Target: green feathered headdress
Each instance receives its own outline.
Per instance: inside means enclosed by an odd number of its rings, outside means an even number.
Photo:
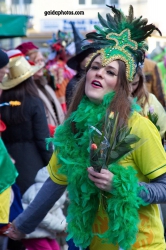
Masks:
[[[119,59],[125,62],[126,66],[126,75],[128,80],[132,81],[138,65],[143,63],[145,56],[145,51],[149,49],[145,39],[151,35],[154,30],[158,31],[160,35],[162,35],[159,29],[155,25],[151,24],[147,25],[148,21],[146,18],[144,20],[141,15],[139,18],[134,18],[133,8],[130,4],[128,16],[125,16],[123,12],[119,10],[112,6],[107,5],[112,11],[114,15],[106,14],[106,21],[98,12],[98,17],[101,27],[94,25],[96,32],[91,32],[86,35],[86,39],[93,41],[88,45],[84,46],[83,49],[92,48],[100,49],[94,53],[90,59],[87,64],[88,65],[92,58],[99,53],[101,54],[102,64],[104,66],[113,61]]]

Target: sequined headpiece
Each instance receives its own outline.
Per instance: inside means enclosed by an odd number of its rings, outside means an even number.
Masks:
[[[153,31],[156,30],[162,35],[160,31],[157,27],[152,24],[147,25],[148,21],[147,19],[142,19],[142,16],[138,18],[134,18],[133,8],[131,5],[129,8],[129,13],[126,17],[121,10],[119,10],[112,6],[106,6],[111,8],[114,15],[106,14],[106,21],[98,12],[98,17],[101,27],[94,25],[96,32],[91,32],[86,35],[86,39],[93,41],[88,45],[83,47],[83,49],[92,48],[101,48],[94,53],[90,59],[87,64],[87,66],[95,55],[99,54],[101,55],[102,65],[105,66],[109,63],[115,60],[119,59],[125,62],[126,68],[126,75],[128,80],[132,81],[138,65],[143,64],[145,56],[145,52],[148,48],[148,46],[144,39],[150,36]]]

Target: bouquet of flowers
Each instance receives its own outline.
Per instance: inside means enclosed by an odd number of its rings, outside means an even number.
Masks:
[[[101,168],[107,168],[110,164],[118,161],[133,150],[133,148],[131,145],[139,141],[140,139],[138,136],[131,134],[130,135],[131,129],[126,126],[119,127],[118,124],[118,120],[119,114],[115,115],[114,112],[110,112],[112,113],[106,115],[105,122],[104,130],[105,131],[101,132],[96,128],[90,125],[90,163],[92,167],[93,167],[95,171],[100,172]]]
[[[157,125],[158,119],[158,114],[154,112],[154,109],[152,105],[151,107],[150,105],[149,110],[147,114],[147,118],[155,125],[158,130],[159,131],[160,131],[160,127]]]

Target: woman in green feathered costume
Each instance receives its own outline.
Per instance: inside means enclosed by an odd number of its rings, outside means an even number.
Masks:
[[[136,250],[166,250],[163,228],[158,209],[157,203],[166,202],[166,155],[161,143],[160,136],[155,126],[147,119],[138,114],[139,108],[129,96],[129,84],[133,79],[139,64],[143,63],[145,51],[147,47],[144,41],[154,30],[158,30],[153,24],[147,25],[147,19],[133,18],[133,9],[130,5],[129,15],[125,16],[122,12],[111,6],[114,16],[107,14],[107,21],[99,15],[101,27],[95,26],[96,32],[89,33],[86,37],[93,42],[86,47],[100,48],[91,58],[88,63],[86,75],[81,79],[70,107],[65,122],[57,128],[53,139],[48,140],[54,144],[55,151],[48,165],[50,177],[43,186],[33,202],[13,223],[8,235],[14,239],[22,238],[24,233],[31,233],[50,208],[51,204],[56,201],[67,187],[70,201],[67,219],[67,239],[73,239],[75,245],[81,249],[100,250]],[[112,159],[121,154],[121,159],[101,168],[98,172],[90,165],[90,145],[89,126],[93,126],[100,131],[104,130],[105,115],[111,113],[110,118],[118,114],[116,125],[119,132],[126,124],[129,128],[129,137],[123,138],[124,143],[118,146],[118,136],[114,137],[113,145],[117,146],[112,155]],[[135,143],[131,152],[125,156],[126,148],[130,146],[126,144],[133,135],[140,139],[140,144]],[[111,134],[115,133],[113,128]]]

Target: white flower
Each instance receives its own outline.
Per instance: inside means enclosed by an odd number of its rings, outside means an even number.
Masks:
[[[152,106],[149,107],[149,111],[152,115],[154,112],[154,107]]]

